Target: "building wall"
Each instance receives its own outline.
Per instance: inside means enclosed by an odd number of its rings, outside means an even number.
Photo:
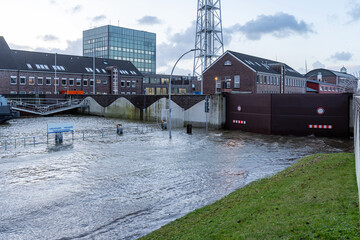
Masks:
[[[10,71],[2,70],[0,73],[0,93],[5,94],[55,94],[55,77],[54,73],[46,72],[24,71]],[[58,72],[57,75],[59,82],[56,88],[56,93],[68,90],[83,90],[85,94],[93,94],[93,87],[91,84],[93,78],[93,74],[71,74]],[[120,77],[126,84],[129,80],[131,83],[130,87],[121,87],[121,81],[119,81],[119,89],[126,94],[141,94],[142,85],[142,78],[139,76],[135,77]],[[95,85],[95,90],[96,94],[111,94],[111,88],[112,84],[110,75],[95,75],[96,82]],[[11,84],[11,77],[16,77],[16,84]],[[22,78],[25,79],[25,84],[20,83]],[[135,87],[131,87],[134,80],[136,84]],[[50,84],[47,84],[47,79],[50,79]],[[42,84],[40,83],[42,78]]]
[[[125,28],[109,25],[87,30],[83,32],[83,55],[91,57],[95,55],[96,57],[130,61],[143,73],[156,73],[156,34],[148,32]],[[94,54],[94,48],[96,49]]]
[[[289,76],[285,76],[285,80],[280,74],[273,74],[269,73],[255,72],[244,64],[233,57],[229,54],[226,54],[221,58],[204,73],[204,94],[211,94],[215,93],[215,88],[216,80],[221,82],[221,89],[217,88],[216,92],[232,92],[263,93],[281,93],[281,84],[284,84],[284,93],[288,94],[291,93],[306,93],[306,82],[305,78],[301,78]],[[235,76],[240,76],[240,88],[235,88]],[[224,63],[228,63],[231,62],[230,66]]]
[[[230,55],[231,54],[226,54],[221,58],[211,67],[203,74],[204,81],[203,86],[203,94],[215,94],[215,89],[216,79],[221,82],[221,89],[217,88],[217,92],[228,92],[233,91],[248,92],[255,93],[256,91],[255,83],[256,77],[256,73]],[[234,88],[234,80],[235,76],[240,76],[240,88]],[[230,88],[223,88],[226,83],[226,77],[230,77]],[[230,66],[224,66],[225,61],[229,61],[233,64]]]

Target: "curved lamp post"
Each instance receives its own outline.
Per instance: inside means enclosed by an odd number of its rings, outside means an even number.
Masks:
[[[172,69],[169,82],[169,104],[168,102],[169,108],[169,136],[170,140],[172,138],[171,131],[172,126],[171,123],[171,88],[172,76],[175,68],[178,62],[187,54],[194,51],[200,50],[202,49],[192,49],[186,52],[182,55],[181,56],[176,62]]]

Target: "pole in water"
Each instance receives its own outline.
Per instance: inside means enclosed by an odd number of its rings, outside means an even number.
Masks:
[[[58,144],[62,144],[63,142],[63,135],[60,131],[60,133],[56,133],[55,136],[55,143]]]
[[[117,124],[117,133],[118,135],[122,135],[123,133],[123,128],[121,124]]]

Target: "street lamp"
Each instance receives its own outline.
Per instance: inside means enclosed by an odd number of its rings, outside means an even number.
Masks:
[[[168,102],[169,108],[169,136],[170,140],[172,138],[171,131],[171,126],[172,128],[171,121],[171,88],[172,76],[175,68],[178,62],[187,54],[191,52],[199,50],[201,51],[201,49],[192,49],[186,52],[182,55],[181,56],[176,62],[172,69],[169,82],[169,104]]]

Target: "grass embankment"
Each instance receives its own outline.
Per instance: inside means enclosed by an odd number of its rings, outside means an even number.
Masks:
[[[298,163],[270,178],[263,179],[253,183],[208,206],[197,210],[180,219],[175,221],[144,237],[143,239],[360,239],[360,222],[354,158],[354,154],[343,153],[339,154],[333,154],[315,155],[301,159]]]

